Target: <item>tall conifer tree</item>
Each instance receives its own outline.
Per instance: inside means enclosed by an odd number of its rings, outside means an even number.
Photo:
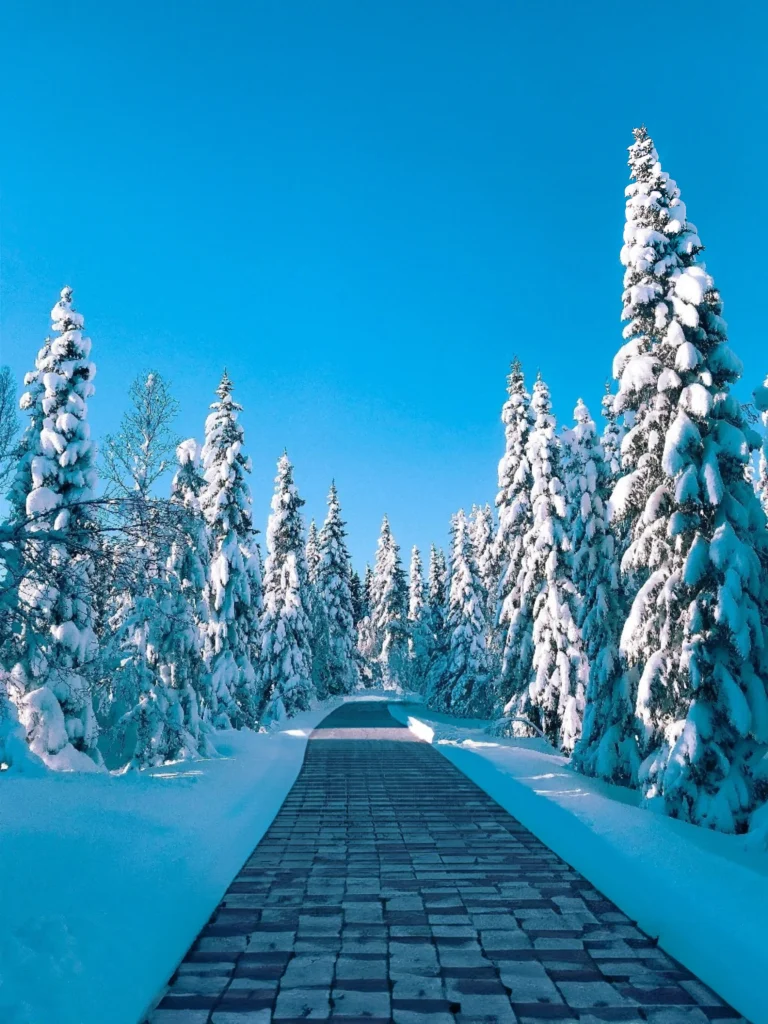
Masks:
[[[329,676],[328,691],[332,694],[347,694],[355,690],[360,683],[352,594],[350,589],[351,569],[349,554],[347,550],[345,524],[341,517],[341,510],[336,487],[332,482],[327,501],[328,512],[319,536],[318,591],[327,616],[329,639]]]
[[[507,382],[508,397],[503,407],[501,417],[505,430],[505,451],[498,467],[498,480],[499,488],[496,498],[498,525],[495,540],[495,561],[499,572],[498,601],[495,616],[496,635],[493,646],[500,651],[504,651],[511,621],[516,610],[515,598],[511,595],[518,582],[524,553],[524,538],[531,525],[531,491],[533,480],[527,453],[527,448],[532,422],[529,394],[526,390],[520,360],[515,356]],[[501,684],[500,697],[514,685],[514,667],[508,659],[504,659],[501,669]]]
[[[308,709],[313,694],[312,675],[311,627],[308,576],[305,555],[304,526],[301,511],[304,502],[299,495],[293,479],[293,466],[285,453],[278,461],[278,468],[267,533],[267,554],[264,576],[264,611],[262,621],[262,685],[268,705],[266,715],[268,719],[278,718],[283,714],[290,716]]]
[[[211,539],[211,565],[206,590],[208,618],[206,629],[205,656],[211,679],[214,721],[218,727],[253,727],[258,723],[262,702],[253,660],[258,644],[259,595],[252,592],[253,572],[249,567],[254,556],[254,532],[251,509],[252,501],[246,475],[251,472],[251,461],[243,454],[244,432],[238,420],[242,408],[232,397],[233,384],[225,370],[217,392],[218,400],[211,405],[211,412],[206,421],[202,456],[206,485],[200,496],[200,505]]]
[[[548,387],[539,375],[534,388],[532,407],[536,417],[526,445],[526,458],[531,470],[533,483],[530,495],[532,510],[531,524],[523,539],[524,553],[517,581],[510,594],[512,611],[504,656],[504,679],[513,682],[504,709],[505,716],[526,717],[544,731],[553,744],[570,751],[579,735],[584,702],[583,682],[584,671],[580,640],[574,618],[574,592],[568,562],[568,542],[565,528],[566,502],[560,467],[560,459]],[[498,728],[515,732],[526,731],[526,726],[513,722],[506,726],[503,719]]]
[[[651,139],[642,127],[629,151],[632,183],[627,190],[627,216],[623,246],[625,343],[615,359],[614,372],[620,383],[615,408],[632,422],[622,448],[624,474],[611,497],[615,518],[628,528],[630,541],[621,568],[635,595],[621,638],[622,651],[641,674],[635,702],[644,759],[639,776],[648,802],[671,815],[727,831],[742,829],[762,792],[754,770],[768,743],[768,710],[765,629],[760,615],[765,606],[766,535],[764,516],[746,475],[751,448],[759,443],[730,389],[741,373],[741,364],[728,347],[720,295],[699,256],[701,244],[674,182],[663,172]]]
[[[489,665],[486,644],[486,594],[477,565],[468,520],[461,509],[454,518],[447,619],[448,649],[444,678],[438,688],[444,706],[458,716],[485,716],[490,713],[492,700],[489,688]]]
[[[611,492],[613,473],[586,405],[579,399],[574,411],[575,425],[564,437],[564,460],[568,506],[568,535],[570,544],[572,581],[577,593],[576,620],[581,633],[587,677],[583,732],[574,752],[574,762],[581,770],[609,781],[628,784],[636,781],[639,758],[633,734],[633,709],[626,668],[618,647],[623,611],[619,598],[618,553],[608,517],[608,499]]]
[[[84,318],[72,308],[72,289],[64,288],[51,314],[56,335],[45,342],[38,355],[35,370],[25,378],[27,389],[20,404],[30,417],[11,494],[12,515],[26,530],[21,555],[25,570],[18,594],[24,625],[18,648],[19,660],[11,672],[10,683],[31,748],[49,767],[67,770],[92,770],[102,763],[97,746],[98,729],[93,707],[91,671],[98,649],[94,625],[93,594],[93,521],[86,504],[93,498],[97,480],[96,455],[87,420],[87,401],[94,393],[95,366],[90,360],[91,340],[83,335]]]
[[[406,579],[400,559],[400,550],[393,536],[386,514],[382,523],[371,587],[371,624],[375,638],[375,656],[379,665],[384,686],[398,687],[406,682],[408,662],[408,643],[409,631],[407,619],[408,595]]]

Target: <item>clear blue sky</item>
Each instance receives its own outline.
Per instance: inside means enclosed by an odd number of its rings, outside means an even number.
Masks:
[[[276,458],[287,446],[310,515],[322,516],[328,483],[336,476],[357,565],[373,554],[381,514],[387,510],[402,548],[444,541],[449,514],[459,506],[493,499],[503,434],[498,420],[509,359],[518,352],[530,377],[539,367],[550,383],[558,416],[567,420],[579,395],[598,413],[602,386],[620,339],[621,241],[627,148],[633,126],[645,120],[707,246],[707,263],[723,293],[733,346],[745,361],[745,396],[768,370],[764,315],[766,207],[766,14],[762,4],[681,3],[661,10],[647,4],[428,0],[301,0],[135,3],[4,0],[0,15],[2,106],[2,360],[23,374],[48,329],[48,313],[63,283],[70,283],[92,338],[99,373],[90,415],[97,437],[116,426],[129,380],[139,368],[154,367],[171,379],[182,406],[180,433],[200,435],[208,401],[226,363],[244,407],[257,524],[265,524]]]

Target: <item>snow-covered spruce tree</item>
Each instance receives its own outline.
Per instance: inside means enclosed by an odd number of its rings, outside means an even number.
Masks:
[[[210,676],[213,723],[220,728],[257,726],[263,705],[263,695],[259,687],[253,658],[260,644],[259,633],[260,594],[253,592],[259,576],[254,569],[254,559],[258,562],[251,508],[252,501],[246,475],[251,471],[250,459],[243,454],[244,431],[237,418],[242,408],[232,397],[233,384],[225,371],[217,390],[218,401],[213,403],[205,425],[205,441],[202,452],[205,486],[200,496],[200,507],[208,529],[211,547],[210,575],[206,587],[207,622],[205,629],[204,656]]]
[[[407,618],[408,596],[406,577],[401,564],[399,547],[394,538],[386,514],[383,519],[378,545],[371,589],[371,624],[374,635],[374,656],[378,664],[383,685],[387,688],[398,688],[406,684],[408,672],[408,644],[409,630]]]
[[[499,572],[498,599],[494,625],[495,636],[492,647],[503,653],[506,649],[510,623],[515,612],[515,598],[511,595],[518,582],[524,553],[523,539],[531,526],[531,501],[530,496],[533,480],[527,454],[527,446],[531,428],[530,396],[526,390],[520,360],[514,358],[507,381],[508,398],[502,409],[501,418],[505,428],[505,451],[498,467],[499,489],[496,498],[498,525],[495,541],[495,559]],[[514,665],[504,656],[501,667],[499,701],[515,684]],[[531,653],[526,651],[526,675]]]
[[[367,612],[364,597],[363,584],[359,574],[356,570],[350,568],[350,575],[349,584],[352,603],[353,617],[356,627]]]
[[[440,681],[444,678],[446,658],[448,653],[449,637],[447,626],[448,586],[448,571],[444,551],[432,544],[430,550],[430,557],[427,587],[427,604],[424,617],[428,627],[428,650],[426,684],[426,701],[433,705],[437,703]]]
[[[365,614],[370,614],[371,604],[371,598],[373,586],[373,570],[370,564],[366,563],[363,582],[363,597],[365,612]]]
[[[605,393],[601,403],[602,413],[605,423],[601,439],[601,443],[605,465],[612,481],[615,482],[621,474],[621,445],[626,432],[625,424],[620,422],[614,407],[615,397],[611,388],[611,384],[608,380],[605,385]]]
[[[586,701],[582,734],[573,754],[574,763],[583,771],[615,783],[630,784],[636,781],[639,758],[633,727],[634,712],[625,662],[619,651],[619,636],[623,620],[623,611],[619,596],[617,545],[608,520],[608,501],[612,487],[613,473],[587,407],[580,398],[574,411],[575,425],[563,438],[563,460],[568,506],[568,533],[571,556],[571,576],[578,600],[575,612],[586,660],[582,667],[585,672]]]
[[[177,469],[171,485],[171,501],[185,512],[172,541],[166,565],[168,614],[166,621],[173,627],[167,632],[159,653],[161,670],[179,696],[185,729],[191,736],[199,752],[206,755],[215,753],[211,733],[213,726],[215,700],[208,671],[203,656],[203,644],[208,622],[206,595],[210,566],[210,545],[207,527],[202,516],[200,500],[206,484],[201,467],[201,448],[194,438],[181,442],[177,449]]]
[[[768,516],[768,434],[764,434],[758,460],[758,471],[756,483],[756,490],[764,513]],[[754,401],[764,427],[768,427],[768,376],[765,380],[753,393]]]
[[[498,567],[495,548],[495,528],[492,508],[488,503],[483,506],[473,505],[469,521],[469,532],[480,581],[486,594],[486,617],[491,623],[495,618],[498,595]]]
[[[96,454],[87,423],[87,400],[94,394],[95,365],[90,361],[91,341],[83,335],[83,317],[72,308],[72,289],[64,288],[51,314],[56,337],[48,338],[38,354],[35,370],[24,379],[28,389],[19,405],[31,415],[10,497],[13,520],[24,529],[20,555],[22,580],[18,588],[18,615],[23,624],[16,649],[19,657],[10,674],[9,685],[31,748],[49,767],[66,770],[93,770],[103,762],[97,748],[98,728],[94,713],[90,672],[98,650],[94,627],[92,583],[93,518],[88,506],[97,483]]]
[[[506,720],[514,715],[527,718],[544,731],[551,743],[570,751],[580,734],[584,700],[584,666],[578,631],[573,616],[574,593],[568,561],[565,490],[560,475],[560,456],[548,387],[539,375],[535,384],[531,406],[536,418],[525,448],[533,479],[531,494],[532,520],[523,540],[524,552],[518,579],[510,595],[513,607],[505,651],[505,680],[512,680],[514,684],[504,708],[505,717],[497,726],[502,731],[527,732],[528,726]]]
[[[293,480],[293,466],[285,453],[278,461],[278,468],[267,533],[267,555],[264,578],[264,610],[262,618],[262,685],[267,705],[265,720],[272,720],[308,709],[313,692],[312,679],[311,623],[309,601],[309,586],[305,555],[304,526],[300,510],[303,504]]]
[[[484,717],[490,713],[493,700],[489,685],[489,667],[486,645],[486,594],[475,559],[469,524],[464,511],[460,510],[454,518],[447,621],[449,641],[444,677],[438,688],[439,701],[445,709],[459,716],[477,716]]]
[[[307,572],[307,606],[309,610],[311,628],[312,676],[313,687],[320,699],[324,699],[331,693],[330,640],[328,613],[318,583],[318,574],[320,559],[318,532],[315,520],[311,519],[309,527],[305,552]]]
[[[728,348],[720,296],[698,255],[702,247],[674,183],[662,170],[651,139],[644,128],[636,130],[629,161],[631,172],[623,250],[625,343],[615,359],[614,374],[620,382],[615,408],[634,420],[622,444],[623,476],[613,492],[612,504],[616,520],[628,523],[631,541],[622,561],[622,573],[638,588],[621,636],[621,648],[640,673],[635,710],[642,727],[640,780],[648,804],[673,816],[726,831],[743,830],[756,803],[766,798],[766,782],[756,779],[756,766],[768,746],[768,707],[764,625],[766,553],[765,518],[746,474],[751,448],[759,444],[730,388],[740,375],[742,365]]]
[[[19,723],[17,708],[8,695],[8,680],[7,675],[3,670],[0,674],[0,771],[12,771],[17,774],[38,775],[45,773],[45,767],[40,758],[33,753],[27,742],[26,729]]]
[[[371,596],[373,588],[373,571],[370,564],[366,564],[362,588],[361,616],[357,623],[357,648],[360,659],[361,680],[365,686],[370,686],[377,682],[380,674],[377,659],[377,637],[372,623],[371,612]]]
[[[350,559],[345,540],[346,536],[336,486],[332,483],[327,500],[328,512],[319,536],[319,557],[317,591],[326,613],[329,643],[328,672],[328,693],[333,694],[349,694],[360,685],[359,658],[356,645],[357,638],[355,628],[353,602],[349,583],[351,574]]]
[[[318,532],[315,520],[312,519],[309,526],[305,553],[308,579],[313,586],[317,583],[317,576],[320,559]]]
[[[423,693],[426,683],[426,676],[431,648],[431,639],[427,600],[422,561],[418,547],[412,547],[409,577],[408,621],[410,626],[409,645],[409,684],[412,689]]]

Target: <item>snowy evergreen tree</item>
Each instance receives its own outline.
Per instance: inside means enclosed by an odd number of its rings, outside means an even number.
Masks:
[[[173,625],[160,649],[161,670],[174,690],[179,692],[184,726],[201,754],[210,755],[215,752],[210,734],[213,723],[215,700],[203,655],[203,645],[208,623],[206,596],[210,567],[210,543],[200,504],[205,485],[201,464],[201,449],[195,439],[188,439],[177,447],[177,470],[172,482],[171,501],[183,509],[185,514],[171,544],[167,562],[168,596],[168,622]]]
[[[426,679],[426,702],[436,706],[439,702],[440,683],[445,677],[449,643],[449,634],[447,624],[448,598],[448,571],[444,551],[431,544],[427,591],[427,605],[424,618],[428,626],[428,665]]]
[[[512,593],[519,579],[524,552],[524,538],[531,526],[531,491],[533,480],[527,453],[527,448],[531,427],[530,396],[526,390],[520,361],[515,357],[507,381],[508,398],[502,409],[502,419],[505,429],[505,451],[498,467],[499,488],[496,499],[498,526],[495,541],[495,561],[499,571],[498,602],[495,617],[495,636],[493,646],[501,652],[505,650],[510,624],[515,613],[515,600]],[[501,691],[508,692],[514,685],[514,667],[508,658],[504,658],[501,668]],[[524,653],[527,660],[526,675],[531,653],[526,649]]]
[[[425,585],[423,575],[423,565],[418,547],[412,547],[409,577],[409,591],[408,618],[413,623],[417,623],[423,618],[425,606]]]
[[[318,584],[318,573],[320,561],[320,553],[317,527],[314,518],[310,523],[305,550],[305,556],[307,571],[307,604],[311,624],[312,680],[313,686],[320,700],[328,697],[331,691],[331,668],[330,629],[328,611]]]
[[[426,675],[431,649],[431,637],[422,561],[418,547],[412,547],[409,577],[409,591],[408,618],[410,626],[409,647],[409,666],[410,688],[422,692],[426,684]]]
[[[764,513],[768,516],[768,433],[764,435],[758,459],[758,472],[756,484],[756,490]],[[755,404],[764,427],[768,427],[768,376],[762,385],[753,392]]]
[[[328,514],[319,535],[318,591],[327,618],[329,642],[328,675],[328,692],[333,695],[351,693],[360,685],[360,678],[352,596],[349,583],[351,575],[350,559],[345,540],[346,534],[336,487],[332,483],[328,498]]]
[[[573,617],[574,589],[569,577],[565,490],[560,475],[560,459],[548,387],[540,377],[536,381],[531,405],[536,417],[526,445],[526,457],[533,479],[531,494],[532,520],[523,540],[523,558],[517,582],[510,594],[512,610],[504,656],[504,679],[514,682],[503,711],[506,717],[526,717],[544,731],[550,742],[570,751],[580,734],[584,700],[584,662],[578,631]],[[515,733],[526,730],[526,726],[503,719],[498,728]]]
[[[351,568],[349,584],[352,602],[353,618],[356,627],[362,619],[367,613],[364,596],[363,583],[358,572]]]
[[[293,467],[285,453],[279,461],[267,533],[267,554],[264,577],[264,610],[262,618],[262,678],[267,707],[265,718],[269,720],[307,710],[313,693],[311,637],[312,631],[308,576],[305,555],[304,527],[300,510],[304,503],[299,495],[293,479]]]
[[[634,711],[625,664],[617,646],[624,613],[619,598],[618,562],[616,544],[608,519],[608,501],[612,488],[613,472],[587,407],[579,400],[574,411],[575,426],[565,434],[563,463],[565,468],[572,581],[578,597],[576,616],[586,660],[586,702],[582,735],[574,751],[574,763],[583,771],[615,783],[629,784],[636,781],[639,758],[633,731]]]
[[[482,506],[473,505],[469,523],[469,531],[476,565],[481,583],[486,595],[485,618],[492,623],[495,617],[498,594],[499,575],[495,547],[495,532],[493,512],[489,503]]]
[[[604,396],[602,400],[602,413],[605,420],[605,425],[601,439],[604,461],[611,480],[615,482],[621,474],[621,445],[626,432],[624,424],[619,422],[619,418],[614,407],[615,396],[612,391],[610,382],[606,382]]]
[[[370,564],[366,564],[363,585],[362,615],[357,624],[357,647],[361,660],[361,677],[364,685],[372,685],[377,681],[380,674],[377,659],[378,651],[376,633],[372,624],[371,611],[371,597],[373,589],[373,571]]]
[[[237,418],[242,408],[232,397],[233,384],[225,371],[217,390],[218,401],[213,403],[205,425],[205,441],[202,452],[205,487],[200,495],[200,507],[209,531],[211,550],[210,572],[206,587],[207,622],[205,629],[205,660],[211,679],[212,714],[214,723],[219,728],[257,726],[263,705],[263,696],[259,688],[253,658],[259,646],[260,593],[253,590],[258,581],[258,562],[251,511],[252,501],[246,475],[252,471],[250,460],[243,453],[244,431]]]
[[[486,647],[486,595],[476,562],[470,528],[464,511],[460,510],[454,518],[447,623],[449,642],[444,675],[437,688],[437,703],[459,717],[477,716],[483,717],[490,713],[492,698],[489,685],[489,665]]]
[[[406,578],[401,564],[399,548],[392,534],[386,514],[382,523],[371,587],[371,625],[374,635],[374,656],[378,663],[383,683],[386,687],[399,688],[407,682],[409,632],[407,619],[408,597]]]
[[[38,354],[35,370],[24,379],[28,389],[19,403],[30,417],[10,497],[13,518],[25,530],[20,556],[27,569],[17,592],[23,626],[17,648],[19,659],[10,672],[9,685],[32,751],[50,767],[67,770],[93,770],[102,762],[97,747],[98,729],[93,707],[90,672],[98,650],[93,613],[93,519],[88,507],[97,483],[96,454],[87,423],[87,400],[94,394],[95,365],[90,361],[91,341],[83,335],[83,317],[72,308],[72,289],[64,288],[51,314],[56,337],[48,338]]]
[[[318,532],[315,520],[312,519],[309,526],[305,553],[308,578],[309,582],[314,586],[317,584],[318,576],[318,569],[321,557],[319,547]]]
[[[32,751],[27,742],[26,731],[19,721],[17,708],[8,695],[8,680],[5,673],[0,673],[0,771],[12,771],[16,774],[39,775],[45,772],[43,762]]]
[[[621,636],[621,648],[640,674],[636,702],[644,758],[639,775],[648,804],[674,816],[726,831],[745,829],[750,811],[767,793],[754,772],[768,742],[768,707],[764,627],[766,552],[765,518],[746,475],[751,449],[759,443],[729,387],[740,377],[741,364],[728,348],[720,295],[699,256],[701,244],[674,182],[662,171],[651,138],[639,128],[629,154],[631,173],[622,259],[625,269],[624,313],[626,342],[615,359],[614,374],[620,382],[615,408],[633,421],[622,447],[624,473],[611,498],[615,518],[629,526],[630,541],[621,569],[636,594]]]

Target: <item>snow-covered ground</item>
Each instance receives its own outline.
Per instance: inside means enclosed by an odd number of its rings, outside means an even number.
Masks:
[[[40,778],[10,777],[0,783],[0,1021],[4,1024],[136,1024],[159,993],[249,854],[271,823],[300,770],[308,736],[313,728],[338,702],[325,702],[268,733],[232,732],[216,734],[219,759],[183,762],[128,775],[52,773]]]
[[[665,949],[755,1024],[768,1024],[768,1001],[765,980],[768,976],[768,856],[741,837],[717,833],[658,815],[639,807],[638,793],[589,779],[569,769],[567,760],[542,740],[509,740],[488,737],[482,721],[454,719],[417,705],[389,705],[394,716],[426,740],[630,916]]]

